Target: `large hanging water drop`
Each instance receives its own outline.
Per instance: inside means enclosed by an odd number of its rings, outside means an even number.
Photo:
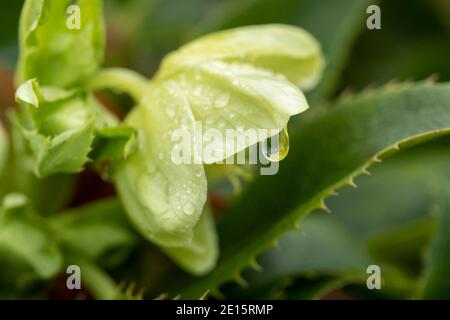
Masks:
[[[266,159],[273,162],[277,162],[281,161],[288,155],[290,146],[289,137],[287,127],[284,127],[277,136],[268,138],[265,144],[265,148],[263,148],[263,153]],[[278,136],[278,143],[276,141]],[[274,142],[275,139],[275,144]]]

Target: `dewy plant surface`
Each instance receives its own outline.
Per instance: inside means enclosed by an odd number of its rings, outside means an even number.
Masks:
[[[391,83],[355,94],[346,94],[342,89],[345,79],[374,78],[377,73],[368,67],[366,71],[354,55],[345,70],[346,47],[355,42],[358,26],[364,25],[366,1],[345,0],[338,5],[330,1],[283,0],[275,9],[267,0],[237,6],[233,18],[216,14],[226,10],[215,3],[216,23],[205,19],[188,35],[178,26],[179,40],[170,39],[171,28],[158,25],[168,8],[138,0],[131,4],[90,0],[25,0],[21,9],[14,80],[16,106],[4,111],[6,125],[0,124],[0,297],[39,297],[71,270],[81,270],[81,284],[75,281],[70,288],[99,299],[141,299],[145,293],[136,293],[134,287],[147,288],[146,298],[168,291],[169,297],[198,298],[209,292],[216,297],[285,298],[316,298],[348,286],[365,286],[368,267],[374,265],[382,269],[384,297],[449,297],[448,282],[438,282],[450,260],[445,259],[449,188],[447,153],[450,124],[450,85],[429,79],[415,82]],[[369,174],[371,167],[396,153],[419,145],[423,146],[394,156],[391,167],[381,165],[377,194],[381,194],[398,179],[415,174],[403,163],[429,161],[436,171],[419,166],[420,179],[400,186],[391,208],[381,208],[356,227],[351,197],[367,198],[365,189],[346,194],[347,186],[356,186],[355,177]],[[124,18],[122,11],[137,19],[119,31],[112,27]],[[345,210],[327,199],[342,190]],[[135,71],[150,58],[154,73]],[[397,244],[404,254],[392,253],[385,239]],[[317,210],[335,211],[338,217],[310,214]],[[292,230],[301,229],[305,218],[306,240]],[[326,25],[317,23],[319,11],[328,17]],[[401,187],[417,195],[413,200],[402,194]],[[280,253],[268,249],[280,241]],[[358,76],[352,73],[352,62],[358,66]],[[396,211],[390,221],[384,212]],[[144,29],[149,36],[147,42],[141,38]],[[408,209],[402,209],[408,201],[415,203]],[[228,284],[233,280],[247,289]],[[268,16],[256,18],[260,10]],[[142,16],[150,11],[151,20]]]

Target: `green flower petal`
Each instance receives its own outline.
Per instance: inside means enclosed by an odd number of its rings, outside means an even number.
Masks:
[[[195,123],[188,101],[176,82],[168,81],[151,88],[139,107],[135,108],[126,120],[126,123],[137,130],[138,150],[116,168],[114,178],[123,203],[132,221],[142,234],[152,241],[165,246],[184,246],[192,240],[194,235],[193,231],[200,217],[206,198],[206,178],[202,165],[193,165],[177,164],[172,161],[172,153],[176,145],[172,138],[172,132],[182,127],[193,135]]]
[[[298,87],[309,88],[317,82],[323,66],[323,61],[319,45],[307,32],[294,27],[275,25],[242,28],[216,33],[196,40],[170,55],[163,61],[162,66],[140,104],[127,118],[126,123],[137,130],[138,151],[116,167],[114,177],[120,196],[134,224],[147,238],[156,243],[183,268],[194,274],[203,274],[212,268],[217,258],[217,242],[211,219],[205,216],[198,224],[206,197],[206,180],[202,164],[220,162],[247,148],[280,132],[287,124],[291,116],[304,111],[308,108],[305,97]],[[205,136],[210,129],[215,129],[218,135],[208,142]],[[178,152],[183,153],[182,161],[177,163],[172,156]],[[173,136],[180,128],[184,135],[181,142]],[[233,143],[227,139],[227,129],[233,129]],[[186,135],[190,141],[187,150],[183,144]],[[253,130],[256,135],[248,134],[249,129]]]
[[[167,78],[184,69],[196,66],[202,63],[210,61],[242,62],[285,75],[288,80],[304,89],[308,89],[314,86],[319,79],[323,68],[323,59],[318,42],[307,32],[296,27],[284,25],[262,25],[245,27],[222,31],[210,34],[193,41],[171,54],[163,62],[157,78]]]
[[[218,247],[218,239],[214,221],[207,207],[206,207],[198,224],[194,230],[194,236],[192,242],[183,247],[170,248],[162,247],[162,250],[175,261],[178,265],[192,274],[200,276],[212,270],[216,264],[218,257],[219,250]]]
[[[215,137],[203,143],[203,162],[208,164],[224,160],[258,142],[263,141],[277,133],[286,126],[291,116],[304,111],[309,107],[302,92],[283,77],[262,69],[256,68],[246,64],[215,61],[201,64],[188,72],[179,74],[176,79],[188,97],[195,119],[201,123],[204,135],[209,129],[219,130],[221,139]],[[236,140],[226,139],[226,134],[228,129],[233,129]],[[249,128],[255,135],[247,134]]]

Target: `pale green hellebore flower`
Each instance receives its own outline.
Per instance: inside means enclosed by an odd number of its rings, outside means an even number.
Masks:
[[[319,79],[323,66],[323,60],[319,44],[310,34],[298,28],[284,25],[265,25],[239,28],[210,34],[190,43],[171,54],[164,60],[154,80],[144,88],[132,90],[135,97],[141,96],[139,104],[127,117],[126,124],[136,129],[138,138],[138,150],[115,168],[114,180],[123,203],[132,221],[145,237],[157,244],[183,268],[196,275],[204,274],[213,268],[219,255],[216,232],[211,218],[204,209],[207,196],[207,184],[203,164],[175,164],[171,159],[171,153],[176,144],[171,138],[171,134],[182,126],[194,136],[197,123],[201,122],[203,130],[216,129],[225,134],[226,129],[244,130],[251,129],[282,130],[287,124],[291,116],[305,111],[309,106],[301,90],[313,87]],[[212,163],[224,160],[239,151],[268,138],[268,135],[246,140],[239,150],[225,150],[222,154],[205,162]]]

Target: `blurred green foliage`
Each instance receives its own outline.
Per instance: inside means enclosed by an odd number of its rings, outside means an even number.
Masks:
[[[38,181],[25,169],[7,172],[1,178],[0,193],[3,197],[10,190],[27,196],[20,206],[5,205],[0,214],[4,227],[0,227],[0,235],[12,232],[20,240],[13,244],[22,257],[11,255],[11,244],[0,241],[0,294],[2,298],[27,298],[46,297],[55,283],[55,275],[63,274],[62,263],[74,261],[86,268],[89,292],[98,298],[115,298],[119,281],[136,282],[139,287],[146,287],[149,298],[166,291],[196,298],[211,288],[215,297],[316,299],[326,297],[363,298],[450,298],[448,236],[450,213],[449,140],[444,137],[430,143],[426,141],[448,132],[450,91],[448,85],[425,84],[392,86],[373,92],[374,88],[390,81],[419,81],[433,74],[441,81],[450,81],[450,6],[446,0],[377,0],[382,10],[382,30],[365,29],[366,7],[374,1],[346,0],[105,0],[108,38],[105,65],[129,67],[150,76],[155,72],[163,56],[195,37],[213,31],[250,24],[285,23],[299,26],[311,32],[321,43],[327,63],[323,79],[317,88],[307,94],[314,111],[294,121],[291,151],[278,176],[259,178],[246,187],[242,195],[232,199],[219,223],[219,230],[222,253],[218,268],[204,278],[187,277],[153,247],[143,242],[129,228],[119,203],[115,199],[72,210],[62,216],[54,213],[70,205],[74,181],[70,177],[58,176]],[[1,3],[0,65],[12,71],[17,60],[17,24],[22,1]],[[306,214],[323,205],[321,201],[339,185],[345,184],[383,149],[387,156],[396,151],[393,147],[398,141],[426,132],[427,138],[414,139],[400,148],[412,147],[411,151],[403,151],[370,169],[372,176],[356,179],[357,189],[349,187],[339,190],[339,196],[325,201],[333,214],[313,212],[308,218]],[[365,285],[367,264],[379,264],[383,271],[383,291],[368,291]],[[26,167],[13,151],[21,146],[14,142],[14,131],[7,138],[15,144],[5,163],[20,168]],[[127,98],[114,93],[107,93],[108,102],[123,111]],[[40,258],[51,254],[52,267],[40,272]],[[27,218],[19,221],[11,218],[11,210],[18,210]],[[299,225],[305,234],[290,231],[299,218],[306,218]],[[38,238],[33,247],[22,246],[32,235]],[[364,96],[353,98],[351,93],[369,87]],[[280,249],[265,249],[278,237]],[[233,279],[247,288],[234,284],[221,285]],[[257,262],[263,271],[251,271],[249,266],[258,269]],[[40,216],[51,216],[48,222]],[[2,92],[2,97],[14,92]],[[8,105],[0,105],[2,112]]]

